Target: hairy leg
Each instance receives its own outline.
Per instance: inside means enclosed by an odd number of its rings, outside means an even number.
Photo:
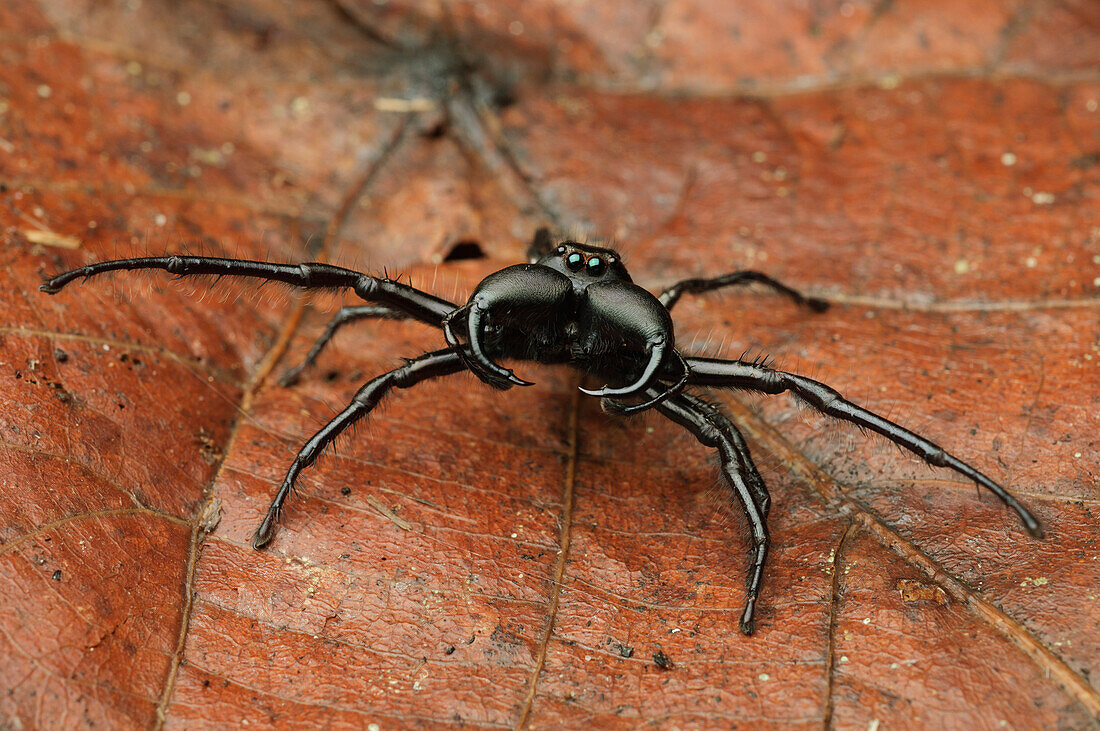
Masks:
[[[355,321],[371,318],[388,319],[407,319],[408,315],[401,311],[382,306],[372,305],[342,307],[328,324],[324,332],[314,345],[300,364],[286,371],[280,379],[279,384],[284,387],[295,384],[303,372],[312,366],[320,353],[340,328]]]
[[[933,442],[847,400],[829,386],[805,377],[747,362],[700,358],[687,358],[692,374],[689,382],[693,385],[727,387],[773,394],[789,391],[824,414],[852,423],[882,435],[896,444],[914,453],[930,465],[949,468],[993,492],[1000,500],[1017,514],[1027,530],[1034,537],[1042,537],[1041,524],[1028,509],[995,481],[946,451]]]
[[[276,281],[308,289],[332,289],[351,288],[364,300],[381,304],[400,311],[413,318],[440,327],[444,318],[455,309],[455,305],[432,295],[388,279],[374,277],[344,268],[322,263],[283,264],[244,260],[176,255],[172,256],[136,258],[98,262],[54,276],[40,286],[40,290],[49,294],[55,294],[76,278],[86,278],[111,271],[151,269],[162,269],[178,276],[205,275],[252,277],[270,281]]]
[[[703,293],[727,287],[755,283],[762,284],[779,293],[788,297],[797,304],[807,306],[814,311],[821,312],[829,308],[829,303],[819,298],[807,297],[796,290],[763,273],[749,270],[743,270],[713,278],[696,278],[684,280],[669,287],[658,298],[670,310],[684,293]]]
[[[550,253],[553,248],[554,242],[550,230],[546,227],[539,227],[535,232],[526,252],[526,256],[530,262],[534,262],[546,255]]]
[[[753,544],[752,561],[747,583],[746,603],[739,624],[741,632],[749,636],[755,629],[754,616],[768,550],[769,540],[766,524],[767,506],[767,492],[747,450],[743,439],[727,418],[713,418],[717,410],[693,396],[681,394],[670,398],[656,407],[664,415],[687,429],[704,445],[718,450],[723,472],[745,510],[751,530]],[[761,492],[765,500],[761,505]]]
[[[372,379],[359,390],[350,404],[312,437],[301,449],[288,470],[264,518],[253,537],[253,548],[261,549],[273,538],[283,505],[290,494],[301,470],[313,464],[319,455],[344,431],[370,412],[392,388],[408,388],[424,380],[458,372],[466,368],[455,349],[449,348],[422,355],[391,371]]]
[[[756,503],[765,519],[769,515],[771,499],[765,484],[756,467],[750,453],[748,444],[741,432],[727,415],[716,406],[692,394],[683,394],[682,398],[688,401],[692,407],[701,413],[726,435],[732,443],[735,449],[739,453],[751,479],[749,485],[757,499]]]

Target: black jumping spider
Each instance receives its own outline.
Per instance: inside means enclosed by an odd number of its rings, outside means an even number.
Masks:
[[[312,289],[350,289],[372,305],[342,308],[302,364],[283,380],[292,381],[315,357],[340,325],[367,317],[409,318],[442,328],[448,347],[416,357],[363,385],[350,404],[303,446],[287,473],[252,541],[260,549],[272,539],[283,505],[298,475],[342,432],[371,411],[391,388],[408,388],[423,380],[467,370],[497,389],[531,385],[497,363],[502,359],[569,365],[604,380],[607,385],[583,393],[601,398],[606,411],[626,414],[653,408],[691,432],[705,445],[718,450],[724,474],[749,518],[753,544],[746,602],[739,628],[750,635],[769,543],[766,522],[771,499],[739,430],[717,407],[685,391],[688,386],[732,388],[772,394],[788,391],[823,413],[879,433],[932,465],[950,468],[991,491],[1018,515],[1031,536],[1042,537],[1038,520],[1000,485],[928,440],[850,402],[825,384],[754,362],[684,356],[675,347],[674,327],[669,311],[684,293],[697,293],[756,282],[818,312],[827,308],[825,301],[807,297],[760,272],[740,271],[716,278],[682,280],[656,297],[633,283],[617,251],[571,241],[554,242],[546,229],[539,229],[529,250],[530,263],[509,266],[485,278],[462,307],[395,281],[321,263],[287,264],[188,256],[149,257],[94,263],[50,278],[40,288],[53,295],[74,279],[117,270],[162,269],[177,275],[249,276]]]

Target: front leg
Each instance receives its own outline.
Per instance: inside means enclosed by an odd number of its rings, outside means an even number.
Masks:
[[[316,262],[288,264],[221,258],[175,255],[160,257],[148,257],[97,262],[52,277],[40,286],[40,290],[48,294],[55,294],[75,279],[87,278],[111,271],[153,269],[164,270],[177,276],[204,275],[248,277],[280,282],[307,289],[336,289],[351,288],[364,300],[384,305],[403,312],[410,317],[435,326],[442,326],[443,319],[456,307],[451,303],[412,287],[388,279],[375,277],[333,265]]]

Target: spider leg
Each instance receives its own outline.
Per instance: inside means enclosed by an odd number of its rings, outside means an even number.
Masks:
[[[459,372],[465,368],[461,358],[453,348],[427,353],[409,361],[404,365],[371,380],[358,391],[350,404],[312,437],[301,449],[288,470],[263,520],[253,536],[253,547],[260,550],[273,538],[283,505],[293,488],[295,482],[302,469],[311,465],[329,444],[344,431],[370,412],[392,388],[408,388],[424,380]]]
[[[526,252],[527,257],[529,261],[534,262],[546,255],[549,254],[553,247],[553,240],[550,230],[546,227],[539,227],[535,232]]]
[[[177,255],[173,256],[136,258],[97,262],[52,277],[40,286],[40,290],[49,294],[55,294],[76,278],[86,278],[110,271],[150,269],[162,269],[178,276],[203,275],[254,277],[271,281],[277,281],[308,289],[329,289],[352,288],[358,296],[367,301],[382,304],[428,324],[440,326],[445,316],[455,309],[455,305],[440,298],[388,279],[374,277],[337,266],[321,263],[283,264],[244,260]]]
[[[743,270],[712,278],[696,278],[683,280],[667,288],[658,298],[668,309],[672,308],[684,293],[703,293],[727,287],[752,283],[762,284],[794,301],[797,305],[804,305],[817,312],[825,311],[829,307],[829,303],[819,298],[805,296],[796,290],[763,273],[750,270]]]
[[[347,324],[363,319],[371,318],[390,319],[407,319],[408,315],[401,311],[382,306],[372,305],[360,305],[342,307],[328,324],[324,332],[312,347],[304,359],[299,365],[287,370],[279,380],[279,385],[285,387],[292,385],[298,381],[300,375],[313,365],[319,354],[335,334],[338,329]]]
[[[694,396],[681,394],[671,397],[656,407],[664,416],[688,429],[703,445],[718,449],[723,472],[745,510],[751,529],[753,545],[751,569],[748,576],[745,606],[739,623],[741,632],[747,635],[753,634],[755,608],[762,581],[769,544],[766,522],[770,501],[766,488],[751,458],[745,440],[733,424],[715,408]]]
[[[802,376],[743,361],[730,361],[702,358],[687,358],[692,374],[688,383],[695,385],[727,387],[773,394],[789,391],[824,414],[864,427],[884,436],[898,445],[913,452],[930,465],[949,468],[988,489],[1017,514],[1027,530],[1034,537],[1043,537],[1041,524],[1026,507],[996,482],[931,441],[845,399],[835,390],[824,384]]]
[[[751,456],[748,444],[741,432],[734,424],[732,420],[716,406],[692,394],[682,394],[680,398],[687,401],[727,435],[740,455],[747,469],[749,477],[749,486],[756,498],[756,503],[765,519],[769,515],[771,499],[763,479],[760,475]]]

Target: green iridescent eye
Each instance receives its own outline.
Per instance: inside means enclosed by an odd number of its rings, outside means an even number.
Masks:
[[[585,259],[580,253],[574,252],[566,257],[565,261],[566,265],[570,270],[575,272],[580,270],[585,265]]]
[[[606,263],[601,257],[593,257],[588,259],[586,269],[587,273],[592,276],[600,276],[606,271]]]

